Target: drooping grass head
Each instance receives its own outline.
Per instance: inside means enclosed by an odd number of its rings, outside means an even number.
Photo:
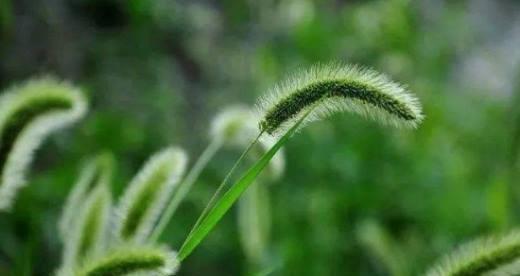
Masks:
[[[45,137],[56,130],[69,125],[81,118],[85,113],[87,108],[85,99],[78,89],[67,83],[48,77],[31,80],[23,84],[12,87],[0,96],[0,210],[9,208],[16,193],[25,183],[24,176],[28,166],[33,157],[33,153],[42,142]]]
[[[259,125],[260,130],[276,136],[283,133],[308,113],[304,121],[306,123],[317,120],[337,112],[350,111],[376,120],[386,124],[397,126],[416,127],[423,119],[421,108],[417,99],[401,85],[391,80],[387,77],[372,70],[339,64],[317,65],[308,70],[300,72],[279,84],[265,97],[261,99],[257,106],[262,118]]]

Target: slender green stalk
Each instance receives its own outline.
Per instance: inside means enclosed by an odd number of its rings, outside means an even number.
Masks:
[[[258,135],[250,144],[235,163],[222,182],[206,206],[187,236],[186,240],[189,240],[194,232],[199,226],[200,224],[214,205],[215,202],[218,198],[223,190],[227,185],[232,175],[250,151],[258,141],[264,131],[261,131]]]
[[[183,244],[179,252],[179,260],[182,261],[193,252],[193,251],[222,218],[225,214],[232,206],[244,191],[249,187],[268,164],[273,157],[295,132],[304,120],[313,109],[311,107],[286,133],[286,134],[279,139],[277,143],[254,164],[219,200],[212,209],[208,212],[207,216],[203,216],[199,217],[199,222],[195,225]],[[239,162],[256,142],[263,133],[263,130],[237,162]],[[232,170],[233,171],[237,165],[236,163]],[[225,180],[229,178],[227,176]]]
[[[195,163],[183,182],[180,184],[162,215],[150,238],[150,241],[154,242],[158,240],[175,212],[182,201],[186,196],[197,179],[202,171],[220,148],[222,147],[222,140],[218,139],[215,139],[208,145],[199,158]]]

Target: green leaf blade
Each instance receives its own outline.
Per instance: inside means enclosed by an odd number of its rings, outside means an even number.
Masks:
[[[182,261],[193,252],[193,251],[215,226],[249,186],[254,182],[259,175],[267,166],[274,156],[296,131],[305,118],[308,113],[308,111],[285,135],[280,138],[276,144],[275,144],[226,192],[210,211],[202,222],[191,235],[190,234],[179,251],[179,259]]]

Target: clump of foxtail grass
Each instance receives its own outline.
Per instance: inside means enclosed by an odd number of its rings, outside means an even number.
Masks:
[[[0,96],[0,210],[9,209],[18,190],[26,184],[25,176],[27,169],[33,158],[34,152],[49,134],[73,123],[83,117],[87,109],[87,104],[81,91],[67,82],[60,81],[50,77],[42,77],[10,88]]]
[[[520,259],[520,232],[514,231],[506,235],[483,238],[469,243],[462,246],[453,253],[445,257],[436,265],[427,272],[425,276],[465,276],[488,275],[520,275],[520,265],[517,263]]]
[[[275,136],[282,135],[303,117],[302,127],[308,123],[328,116],[334,113],[347,111],[356,113],[383,123],[399,127],[415,127],[424,119],[418,100],[403,86],[391,80],[384,75],[369,69],[364,69],[357,66],[349,66],[340,64],[316,65],[308,70],[300,72],[277,85],[266,96],[262,97],[257,106],[262,118],[259,124],[260,130]]]
[[[99,258],[94,258],[90,260],[80,268],[77,271],[74,276],[132,276],[136,275],[157,276],[165,276],[174,275],[178,269],[179,265],[175,252],[163,247],[140,245],[122,245],[111,250],[105,255]]]
[[[140,243],[147,241],[172,192],[183,176],[184,174],[187,162],[187,156],[185,152],[179,148],[167,148],[151,157],[131,182],[123,195],[116,212],[116,224],[115,226],[116,236],[123,241],[129,241]]]

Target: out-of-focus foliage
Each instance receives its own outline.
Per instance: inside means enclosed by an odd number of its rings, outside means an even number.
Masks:
[[[118,158],[113,191],[117,197],[147,156],[166,145],[178,144],[188,149],[190,156],[198,156],[208,143],[207,130],[213,115],[223,107],[236,103],[251,104],[287,72],[318,62],[334,60],[367,65],[407,85],[421,100],[426,118],[417,131],[394,130],[353,116],[341,115],[307,128],[286,145],[286,172],[277,184],[269,187],[272,219],[268,269],[275,275],[388,275],[390,270],[359,237],[357,225],[368,220],[375,222],[405,261],[399,270],[416,275],[457,244],[483,234],[508,230],[519,223],[520,191],[518,187],[520,135],[519,102],[520,50],[520,3],[514,1],[458,0],[383,0],[379,1],[297,0],[152,1],[140,0],[0,0],[0,88],[38,74],[51,73],[79,84],[90,98],[91,111],[85,119],[74,127],[50,138],[39,152],[29,178],[32,183],[20,193],[11,213],[0,215],[0,275],[48,275],[59,264],[61,248],[56,227],[59,214],[84,158],[94,152],[110,149]],[[181,267],[179,275],[240,275],[250,271],[239,243],[236,216],[228,215]],[[174,216],[162,238],[174,248],[178,248],[199,213],[240,152],[229,149],[216,156]]]

